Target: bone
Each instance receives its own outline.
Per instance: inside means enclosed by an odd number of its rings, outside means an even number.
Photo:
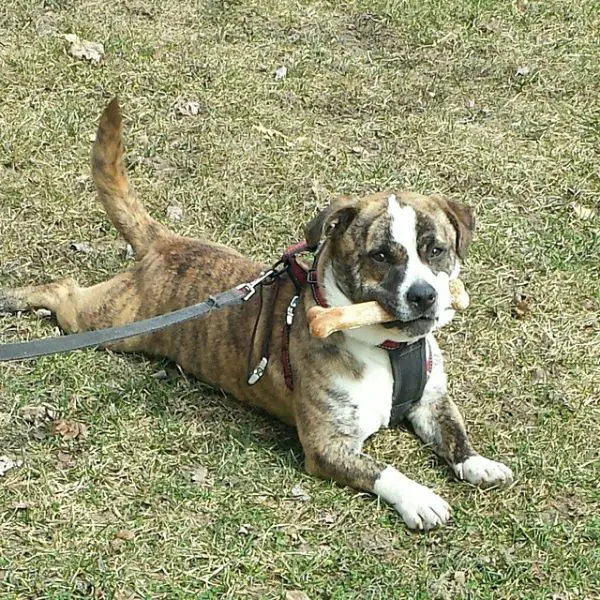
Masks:
[[[395,316],[389,314],[379,303],[373,301],[341,307],[324,308],[319,306],[312,307],[307,314],[309,329],[312,336],[319,338],[324,338],[339,331],[358,328],[364,326],[378,324],[398,320]],[[469,304],[469,297],[462,281],[457,279],[450,282],[451,302],[451,308],[455,310],[465,310]]]

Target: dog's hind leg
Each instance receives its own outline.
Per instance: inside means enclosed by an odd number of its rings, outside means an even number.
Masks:
[[[61,328],[68,333],[72,333],[120,325],[136,320],[136,316],[140,308],[140,300],[135,288],[134,272],[126,271],[109,280],[90,287],[80,287],[74,279],[68,278],[47,284],[10,289],[0,289],[0,313],[12,313],[44,308],[54,313]],[[123,351],[137,351],[137,337],[110,345],[112,349]]]

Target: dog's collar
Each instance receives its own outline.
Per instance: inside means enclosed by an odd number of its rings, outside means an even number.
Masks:
[[[286,251],[283,257],[283,262],[289,264],[291,277],[298,291],[306,284],[310,285],[315,302],[320,306],[326,308],[329,306],[324,297],[318,282],[317,267],[320,254],[319,249],[309,248],[306,242],[300,242],[289,247]],[[315,250],[315,255],[312,266],[307,273],[300,265],[297,261],[296,255],[303,252]],[[391,340],[386,340],[377,346],[388,351],[397,350],[403,348],[407,345],[406,342],[398,342]]]
[[[290,276],[298,292],[308,283],[311,287],[312,292],[315,302],[322,307],[328,307],[318,282],[317,271],[317,266],[319,254],[317,248],[308,246],[306,242],[300,242],[289,247],[284,254],[282,258],[285,264],[289,264],[289,270]],[[299,254],[308,251],[316,251],[311,269],[307,271],[298,263],[296,256]]]

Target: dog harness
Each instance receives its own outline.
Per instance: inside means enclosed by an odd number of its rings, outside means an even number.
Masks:
[[[390,359],[393,377],[392,407],[389,425],[393,427],[402,421],[413,404],[420,400],[432,368],[432,358],[429,346],[424,337],[412,343],[387,340],[378,346],[387,351]],[[318,251],[316,254],[311,268],[307,271],[297,262],[296,256],[301,253],[316,250],[309,248],[305,242],[301,242],[288,248],[282,257],[281,262],[285,267],[296,289],[296,293],[288,304],[282,336],[281,358],[286,386],[291,390],[293,389],[293,376],[289,352],[290,333],[301,291],[306,284],[310,285],[314,300],[321,307],[328,307],[318,284],[317,273]],[[248,379],[248,384],[252,385],[258,381],[265,372],[268,362],[269,350],[268,343],[271,336],[272,314],[279,289],[279,283],[275,280],[272,299],[261,350],[261,360]],[[253,332],[250,354],[253,348],[263,303],[261,294],[261,304]]]

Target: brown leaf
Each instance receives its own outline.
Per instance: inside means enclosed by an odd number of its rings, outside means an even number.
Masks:
[[[75,462],[74,458],[69,454],[61,451],[57,451],[56,457],[59,463],[66,467],[70,467],[74,466]]]
[[[530,312],[530,307],[528,298],[519,287],[514,291],[512,312],[513,316],[517,318],[522,318]]]
[[[335,515],[329,512],[323,512],[319,517],[319,521],[326,524],[331,524],[336,523],[337,519]]]
[[[61,420],[54,421],[52,425],[52,433],[61,437],[65,440],[75,439],[79,438],[84,439],[88,436],[88,429],[86,425],[82,423],[70,420],[60,419]]]
[[[179,101],[175,106],[175,110],[177,115],[183,117],[193,117],[197,116],[200,112],[201,107],[199,102],[193,101]]]
[[[129,541],[135,538],[135,532],[130,530],[129,530],[124,529],[117,531],[115,535],[115,539],[119,539],[127,541]]]
[[[306,493],[302,487],[298,484],[293,487],[290,493],[293,498],[300,501],[305,502],[310,501],[311,499],[310,495]]]
[[[238,535],[249,535],[253,529],[254,529],[252,525],[248,524],[243,524],[239,527],[238,531]]]
[[[298,590],[289,590],[291,591],[286,591],[285,600],[310,600],[310,598],[305,592]]]
[[[105,50],[103,44],[80,39],[76,34],[67,34],[62,37],[70,44],[69,49],[69,53],[76,58],[88,60],[90,62],[94,64],[99,64],[103,58]]]
[[[574,201],[571,206],[575,215],[580,219],[585,220],[589,220],[593,218],[596,214],[595,210],[579,204]]]
[[[278,81],[284,79],[287,75],[287,68],[285,65],[281,65],[283,66],[280,66],[275,70],[274,75],[275,81]]]
[[[202,485],[206,482],[208,475],[208,471],[203,465],[199,465],[194,467],[191,473],[191,478],[192,482],[198,485]]]
[[[93,248],[89,243],[85,242],[74,242],[70,244],[70,248],[76,252],[84,254],[90,254],[94,252]]]
[[[4,476],[9,470],[20,467],[22,464],[22,460],[16,459],[16,460],[4,455],[5,456],[0,456],[0,477]]]
[[[20,410],[21,417],[26,421],[30,423],[35,423],[46,420],[53,420],[56,416],[56,410],[48,405],[32,405],[24,407]]]

